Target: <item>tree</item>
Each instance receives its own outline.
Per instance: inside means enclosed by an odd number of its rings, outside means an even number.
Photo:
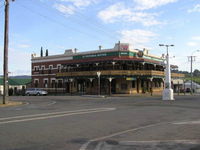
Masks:
[[[200,71],[197,69],[195,69],[193,73],[193,74],[195,77],[200,76]]]

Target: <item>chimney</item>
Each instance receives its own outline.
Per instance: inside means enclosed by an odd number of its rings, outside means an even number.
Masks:
[[[40,56],[43,57],[43,47],[41,47],[41,49]]]
[[[48,55],[48,49],[46,49],[46,58]]]
[[[75,47],[74,52],[77,53],[77,48],[76,49]]]
[[[99,50],[103,49],[102,48],[101,44],[99,47]]]

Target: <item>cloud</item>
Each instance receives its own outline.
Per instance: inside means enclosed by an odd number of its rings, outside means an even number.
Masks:
[[[74,6],[79,8],[82,7],[86,7],[92,4],[97,2],[99,0],[59,0],[62,2],[68,2],[72,4]]]
[[[153,8],[157,8],[157,7],[165,5],[171,3],[173,3],[179,0],[133,0],[136,4],[136,5],[135,9],[140,10],[144,10]]]
[[[27,48],[32,47],[30,45],[26,44],[20,44],[16,46],[19,48]]]
[[[198,43],[196,42],[191,41],[193,42],[187,42],[187,45],[191,47],[194,47],[198,45]]]
[[[200,4],[195,5],[191,10],[190,8],[188,11],[188,13],[196,12],[200,12]]]
[[[9,48],[9,57],[8,61],[9,60],[8,66],[9,72],[11,72],[10,76],[11,75],[30,75],[31,73],[31,54],[23,51],[17,50],[19,49]],[[3,53],[4,52],[0,51],[0,62],[3,62]],[[0,74],[3,74],[3,65],[1,65],[0,68]]]
[[[59,4],[55,3],[57,4],[54,4],[54,8],[58,10],[60,12],[66,15],[73,15],[75,12],[75,7],[71,5],[66,6],[68,5]]]
[[[200,36],[195,36],[191,37],[191,40],[185,44],[188,46],[191,47],[199,46],[200,44]]]
[[[192,40],[199,41],[200,41],[200,36],[196,36],[192,37]]]
[[[98,17],[103,21],[106,23],[122,22],[129,22],[140,23],[145,26],[149,26],[161,24],[162,23],[158,21],[154,18],[159,15],[155,13],[136,12],[135,12],[130,9],[132,8],[126,8],[123,3],[117,3],[110,6],[104,10],[103,10],[98,13]]]
[[[81,9],[89,6],[89,5],[97,3],[100,0],[57,0],[59,1],[52,6],[60,12],[67,16],[72,15],[77,11],[79,10],[77,9]]]
[[[121,39],[122,42],[125,42],[133,44],[134,47],[141,48],[147,47],[147,43],[148,45],[149,43],[153,38],[157,36],[158,35],[152,32],[147,30],[136,29],[134,30],[124,30],[120,31]]]
[[[131,10],[125,8],[124,4],[122,3],[118,3],[114,4],[110,6],[104,10],[103,10],[98,13],[98,17],[104,21],[105,22],[111,23],[117,21],[119,18],[129,16],[132,14]]]

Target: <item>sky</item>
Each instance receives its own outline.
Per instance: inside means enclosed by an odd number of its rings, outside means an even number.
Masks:
[[[31,54],[35,53],[39,56],[41,45],[44,50],[49,49],[49,55],[59,54],[63,54],[65,49],[77,48],[79,52],[98,49],[99,45],[105,48],[113,48],[115,43],[119,41],[132,44],[135,49],[141,49],[146,48],[150,50],[150,53],[160,56],[167,51],[165,47],[159,47],[159,44],[174,44],[175,46],[169,48],[171,64],[178,65],[180,70],[186,71],[190,71],[190,64],[187,57],[192,55],[197,56],[193,68],[200,69],[200,52],[195,51],[200,49],[200,0],[16,0],[10,3],[10,14],[9,37],[9,69],[10,75],[31,75]],[[3,74],[3,52],[4,18],[4,0],[0,0],[0,74]]]

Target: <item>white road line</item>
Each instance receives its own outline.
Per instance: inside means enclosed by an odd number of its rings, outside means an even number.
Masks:
[[[40,120],[48,119],[53,118],[68,116],[75,115],[86,114],[99,112],[103,112],[115,110],[115,108],[107,108],[109,109],[104,108],[106,109],[93,110],[82,112],[77,112],[62,114],[50,116],[46,116],[33,118],[22,119],[16,120],[12,120],[0,122],[0,125],[5,124],[12,123],[23,122],[27,121]]]
[[[178,125],[191,124],[200,124],[200,120],[196,121],[192,121],[178,122],[172,124]]]
[[[115,108],[95,108],[91,109],[83,109],[79,110],[67,111],[56,112],[46,113],[39,114],[29,115],[16,116],[12,117],[0,118],[0,121],[4,120],[17,119],[23,118],[34,117],[45,116],[50,115],[54,115],[67,113],[80,112],[89,111],[106,109],[107,110],[115,110]]]
[[[200,142],[200,140],[198,139],[188,140],[185,139],[181,140],[158,140],[144,141],[120,141],[119,144],[133,144],[138,143],[136,144],[141,143],[141,144],[148,143],[153,143],[168,142],[183,143],[184,143],[199,144]]]
[[[160,125],[169,124],[173,122],[165,122],[163,123],[157,123],[144,126],[131,129],[122,131],[121,132],[117,132],[109,135],[100,137],[93,139],[82,145],[80,149],[78,150],[87,150],[87,148],[91,142],[94,142],[102,140],[116,136],[124,134],[129,132],[133,132],[138,130],[147,128],[156,126]]]
[[[47,106],[53,105],[56,104],[56,101],[52,101],[52,102],[46,105]]]
[[[112,134],[105,136],[97,138],[96,138],[90,141],[97,141],[106,139],[112,137],[124,134],[130,132],[137,131],[138,130],[147,128],[156,126],[160,125],[165,124],[167,123],[154,123],[156,124],[152,124],[140,127],[127,130],[126,130]]]
[[[94,142],[107,139],[108,138],[109,138],[120,135],[130,132],[132,132],[143,129],[156,126],[167,124],[177,124],[186,123],[190,123],[192,122],[194,124],[200,123],[200,121],[191,121],[189,122],[169,122],[157,123],[144,126],[140,127],[127,130],[126,130],[119,132],[114,133],[109,135],[96,138],[88,141],[87,143],[83,144],[79,150],[87,150],[87,148],[91,142]],[[175,140],[176,142],[180,142],[182,141],[182,142],[186,141],[184,142],[188,141],[189,143],[189,141],[193,142],[192,141],[194,142],[194,140]],[[195,141],[199,143],[200,141],[200,140],[195,140]],[[154,141],[149,141],[152,142]],[[170,141],[169,139],[168,141]]]

